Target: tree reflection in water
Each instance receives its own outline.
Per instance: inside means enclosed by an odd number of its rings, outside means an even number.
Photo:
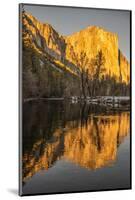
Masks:
[[[67,160],[87,169],[92,170],[106,166],[114,164],[116,160],[117,156],[117,150],[119,146],[122,142],[125,137],[129,134],[130,130],[130,116],[129,112],[107,112],[105,108],[98,106],[83,104],[71,104],[66,102],[52,101],[51,102],[25,103],[23,113],[23,182],[25,183],[26,180],[41,170],[48,170],[51,166],[55,165],[55,162],[61,159]]]

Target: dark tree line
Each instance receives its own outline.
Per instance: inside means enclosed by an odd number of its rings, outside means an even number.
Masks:
[[[75,60],[76,64],[80,70],[80,84],[81,82],[80,89],[80,93],[82,96],[82,97],[86,98],[86,96],[92,97],[99,96],[107,96],[105,95],[114,96],[129,96],[130,88],[130,84],[123,83],[123,82],[119,80],[119,83],[116,77],[116,76],[111,77],[110,75],[104,73],[105,71],[105,66],[104,68],[105,62],[105,58],[103,54],[102,50],[99,50],[95,58],[91,59],[91,62],[89,62],[89,60],[86,54],[87,53],[81,52],[80,56],[74,53],[73,54],[73,59]],[[121,73],[119,78],[120,80],[121,78]]]
[[[41,60],[35,51],[31,48],[25,48],[24,46],[23,51],[23,98],[42,97],[46,98],[51,97],[68,97],[73,96],[75,95],[80,96],[80,90],[78,90],[80,83],[80,81],[78,77],[73,74],[70,73],[64,69],[60,71],[56,66],[56,68],[49,62],[42,62]]]

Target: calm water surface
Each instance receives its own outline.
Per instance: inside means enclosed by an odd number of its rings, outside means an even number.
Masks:
[[[23,189],[22,187],[23,194],[54,193],[61,192],[95,190],[113,189],[122,188],[130,188],[130,112],[114,112],[108,111],[103,107],[95,105],[75,104],[59,101],[51,101],[49,102],[45,101],[43,102],[30,102],[24,104],[23,113]]]

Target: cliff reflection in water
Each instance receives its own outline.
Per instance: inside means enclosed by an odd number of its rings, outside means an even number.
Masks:
[[[24,120],[23,135],[23,182],[27,181],[27,179],[33,176],[33,175],[41,170],[47,170],[54,165],[57,160],[64,159],[70,161],[82,167],[89,169],[95,169],[114,164],[116,160],[117,156],[117,151],[119,146],[122,142],[125,136],[129,135],[130,121],[130,114],[127,112],[116,113],[110,112],[106,112],[105,108],[89,105],[73,105],[61,102],[57,103],[53,102],[49,103],[41,102],[43,103],[29,103],[24,105],[24,115],[23,122]]]

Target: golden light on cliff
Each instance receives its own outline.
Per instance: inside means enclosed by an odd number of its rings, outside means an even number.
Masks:
[[[106,61],[104,65],[105,69],[104,75],[108,75],[112,77],[116,77],[117,81],[119,81],[121,75],[122,77],[122,81],[129,84],[130,70],[130,66],[126,58],[121,52],[120,57],[120,65],[119,62],[119,49],[118,34],[110,32],[100,27],[96,26],[90,26],[85,29],[71,35],[67,36],[63,36],[58,33],[51,25],[46,23],[44,24],[40,22],[33,16],[25,12],[25,17],[22,22],[28,31],[27,36],[23,39],[27,41],[29,36],[29,41],[31,41],[32,45],[35,41],[39,48],[37,51],[42,50],[43,53],[46,52],[50,54],[56,60],[61,62],[64,58],[70,63],[76,64],[73,55],[73,51],[79,56],[81,52],[85,52],[88,58],[89,58],[89,62],[96,56],[99,50],[102,50],[104,56]],[[63,62],[66,68],[66,63]]]

